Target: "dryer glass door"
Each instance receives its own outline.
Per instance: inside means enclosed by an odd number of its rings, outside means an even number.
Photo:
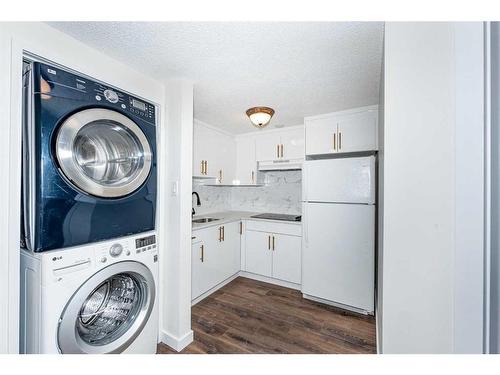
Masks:
[[[141,129],[129,118],[113,110],[93,108],[81,111],[74,114],[64,121],[57,134],[56,145],[56,155],[60,166],[65,176],[81,190],[92,195],[108,198],[116,198],[130,194],[137,190],[146,180],[150,172],[152,157],[150,145]]]
[[[141,263],[128,261],[116,263],[100,271],[87,281],[73,296],[66,307],[61,317],[58,332],[59,349],[63,353],[120,353],[128,347],[142,330],[148,319],[154,304],[155,289],[152,275],[148,268]]]

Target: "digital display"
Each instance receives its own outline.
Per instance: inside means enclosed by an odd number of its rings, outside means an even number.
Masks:
[[[133,107],[138,109],[142,111],[146,111],[146,104],[142,102],[135,99],[132,99],[132,105]]]
[[[147,237],[136,239],[136,248],[138,248],[154,244],[156,243],[156,240],[155,235],[152,235]]]

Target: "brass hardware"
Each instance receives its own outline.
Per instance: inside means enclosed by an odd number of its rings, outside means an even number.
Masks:
[[[219,227],[219,239],[218,237],[219,242],[222,242],[222,227]]]
[[[208,173],[208,162],[209,161],[205,160],[205,175],[209,174]]]
[[[243,229],[243,225],[241,221],[239,226],[240,230],[240,235],[242,235]]]
[[[283,144],[279,145],[281,146],[281,158],[285,157],[284,156],[284,153],[283,148],[284,150],[284,145]]]
[[[201,259],[200,257],[201,262],[204,262],[204,245],[201,245]]]
[[[272,239],[272,249],[274,252],[275,248],[275,238],[273,234]]]
[[[271,236],[268,236],[268,250],[272,249],[271,248]]]
[[[251,182],[254,183],[255,183],[255,173],[253,170],[251,173]]]
[[[222,183],[223,179],[223,170],[221,170],[223,169],[219,170],[219,183]]]
[[[278,144],[277,146],[277,158],[281,157],[280,156],[280,149]]]
[[[335,152],[336,148],[336,133],[334,133],[333,136],[333,149]]]
[[[225,226],[222,226],[222,241],[225,241]]]
[[[339,150],[343,149],[342,148],[342,134],[343,133],[339,132]]]

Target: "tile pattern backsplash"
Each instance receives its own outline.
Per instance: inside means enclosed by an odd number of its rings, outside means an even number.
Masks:
[[[302,171],[298,170],[292,171],[271,171],[258,173],[258,182],[266,185],[261,187],[217,187],[203,186],[204,181],[193,180],[193,190],[199,193],[201,199],[202,207],[195,207],[196,214],[205,214],[229,210],[238,211],[267,212],[289,214],[301,214]]]

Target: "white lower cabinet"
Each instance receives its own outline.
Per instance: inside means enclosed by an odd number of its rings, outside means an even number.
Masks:
[[[275,243],[273,252],[272,273],[272,277],[282,280],[298,284],[301,284],[301,237],[279,234],[275,234],[273,235]]]
[[[197,298],[236,273],[240,271],[240,240],[239,221],[198,230],[192,234],[195,238],[192,244],[192,300]]]
[[[246,231],[246,271],[268,277],[272,277],[272,251],[270,245],[271,234],[263,232],[251,231]]]
[[[255,231],[246,229],[246,249],[245,253],[246,259],[245,263],[247,272],[297,284],[301,283],[301,236],[296,235],[296,225],[292,224],[290,231],[295,234]],[[275,229],[287,227],[281,223],[276,225]],[[266,223],[268,228],[272,230],[274,225],[271,223]]]
[[[238,221],[240,220],[211,227],[197,230],[193,232],[192,253],[192,300],[196,299],[239,272],[241,270],[254,274],[295,284],[301,284],[301,226],[296,224],[278,223],[248,220],[244,222]],[[240,256],[243,248],[244,259]]]

